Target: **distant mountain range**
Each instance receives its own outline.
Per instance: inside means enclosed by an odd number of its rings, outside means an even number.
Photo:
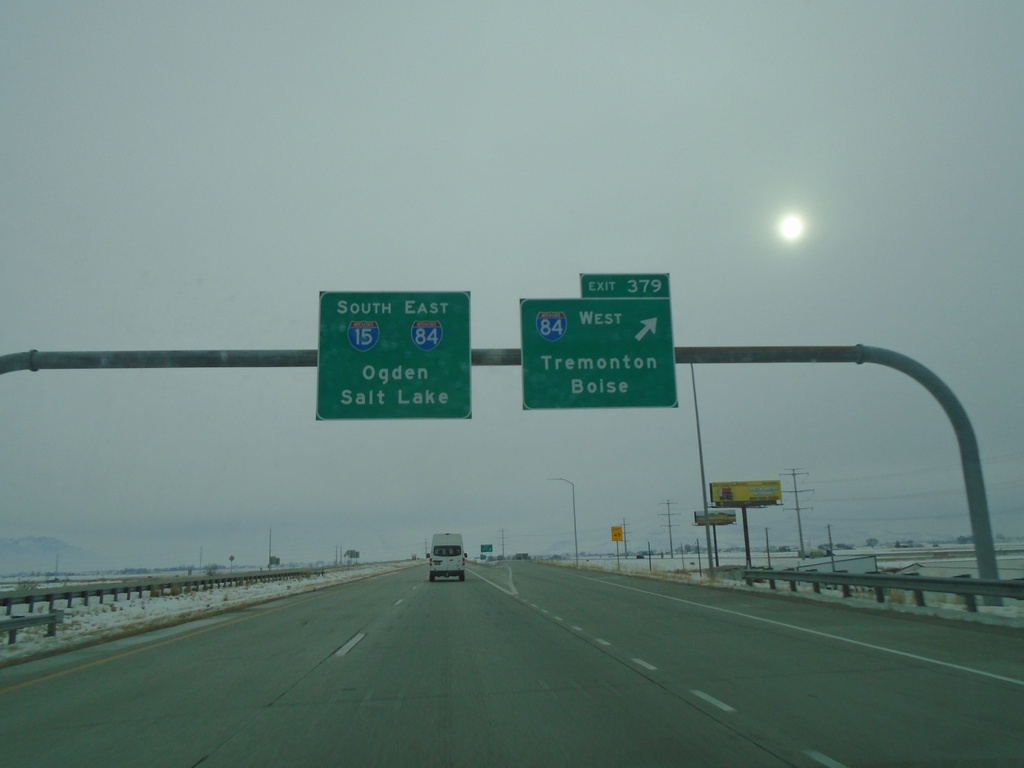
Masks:
[[[83,568],[88,564],[97,562],[96,554],[51,537],[25,537],[16,539],[0,539],[0,575],[15,575],[33,573],[53,573],[57,567],[61,571]]]

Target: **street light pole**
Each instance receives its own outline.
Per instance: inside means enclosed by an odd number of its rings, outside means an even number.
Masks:
[[[567,482],[572,487],[572,501],[573,517],[574,533],[575,559],[576,567],[579,568],[578,536],[577,533],[576,508],[575,501],[575,487],[573,482],[564,478],[547,478],[550,480],[557,480]]]
[[[705,473],[697,397],[693,363],[691,363],[691,380],[693,393],[695,417],[700,467],[706,541],[709,561],[709,576],[713,578],[715,574],[715,565],[711,553],[711,532],[708,518],[709,514],[707,494],[707,487]],[[715,552],[717,556],[717,540],[716,542]]]

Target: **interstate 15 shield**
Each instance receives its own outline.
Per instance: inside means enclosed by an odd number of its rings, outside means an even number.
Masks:
[[[380,337],[380,330],[378,324],[373,321],[353,321],[349,323],[347,335],[350,343],[352,347],[360,351],[367,351],[373,348],[377,343]]]

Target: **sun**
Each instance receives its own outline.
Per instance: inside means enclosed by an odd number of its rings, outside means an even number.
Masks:
[[[802,217],[797,214],[787,214],[780,219],[778,226],[778,233],[786,242],[794,242],[800,240],[803,236],[806,230],[806,226]]]

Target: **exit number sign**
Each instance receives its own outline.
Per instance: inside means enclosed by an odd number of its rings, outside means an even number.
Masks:
[[[669,298],[669,274],[649,273],[651,274],[581,274],[581,297],[586,298]]]

